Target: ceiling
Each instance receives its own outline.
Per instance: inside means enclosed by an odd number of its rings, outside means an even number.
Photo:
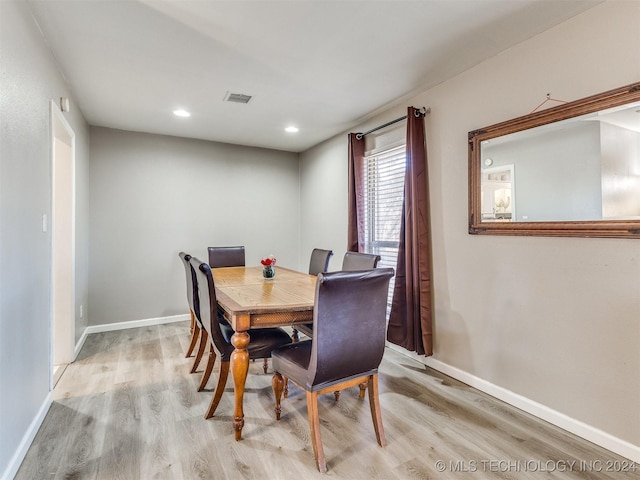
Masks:
[[[68,83],[76,104],[91,125],[300,152],[363,122],[379,112],[428,89],[506,49],[596,5],[601,0],[399,0],[377,1],[322,0],[256,1],[64,0],[28,0],[35,18]],[[247,105],[224,101],[229,92],[253,96]],[[171,113],[179,107],[192,112],[189,118],[178,118]],[[288,125],[296,125],[300,132],[294,134],[283,131]]]

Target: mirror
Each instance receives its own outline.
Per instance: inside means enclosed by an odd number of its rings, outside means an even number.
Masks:
[[[640,238],[640,82],[480,129],[469,132],[469,234],[479,234]]]

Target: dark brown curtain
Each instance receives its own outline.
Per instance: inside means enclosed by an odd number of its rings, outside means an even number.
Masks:
[[[432,331],[431,241],[425,132],[424,127],[424,115],[417,109],[409,106],[407,116],[406,155],[407,163],[404,192],[404,205],[401,223],[400,241],[392,305],[387,334],[388,341],[401,346],[410,351],[415,351],[419,354],[429,356],[433,354]]]
[[[364,136],[359,140],[354,132],[348,135],[348,199],[349,203],[348,208],[348,240],[347,251],[359,252],[364,250],[364,178],[363,174],[364,164],[365,143]]]

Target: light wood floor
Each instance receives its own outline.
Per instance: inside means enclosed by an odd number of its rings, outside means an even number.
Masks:
[[[293,385],[288,399],[283,399],[281,422],[274,419],[271,374],[263,375],[261,360],[251,364],[245,396],[245,426],[241,442],[235,442],[232,425],[233,396],[231,379],[215,416],[206,422],[203,418],[212,391],[195,391],[201,375],[188,373],[193,360],[184,358],[188,340],[187,323],[178,323],[90,335],[75,363],[69,365],[54,391],[54,402],[15,479],[20,480],[57,479],[143,479],[301,479],[322,478],[316,469],[310,444],[305,395]],[[366,399],[358,400],[358,388],[344,391],[337,405],[330,394],[323,397],[319,406],[323,441],[329,470],[325,477],[347,479],[447,479],[468,478],[559,479],[586,478],[639,479],[640,471],[604,473],[608,465],[619,471],[625,459],[550,425],[426,367],[416,361],[387,349],[380,371],[380,394],[387,445],[384,450],[377,445]],[[215,386],[215,369],[209,387]]]

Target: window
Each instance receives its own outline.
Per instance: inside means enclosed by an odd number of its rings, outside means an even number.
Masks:
[[[406,166],[405,145],[365,156],[364,177],[365,203],[365,252],[381,255],[379,266],[396,268],[403,204],[404,182]],[[388,310],[390,310],[395,276],[390,283],[388,302]]]

